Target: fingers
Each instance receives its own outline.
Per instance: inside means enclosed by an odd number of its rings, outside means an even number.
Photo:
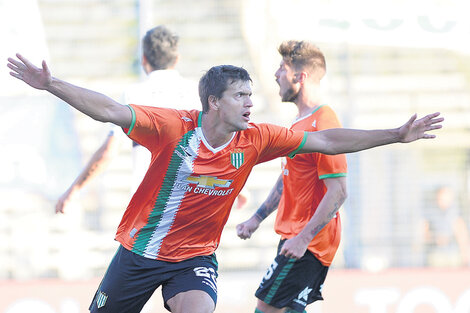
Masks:
[[[249,239],[251,237],[251,233],[249,231],[245,231],[241,233],[240,232],[239,237],[242,239]]]
[[[424,124],[426,127],[425,131],[430,131],[443,128],[442,127],[442,125],[438,123],[440,123],[444,121],[444,118],[440,117],[441,118],[435,118],[441,114],[439,112],[435,112],[437,113],[427,115],[425,118]],[[434,135],[430,135],[422,138],[428,139],[435,138],[435,136]]]
[[[417,117],[417,113],[413,114],[407,122],[406,124],[411,124],[415,121]]]
[[[292,252],[291,252],[286,249],[281,249],[280,253],[279,254],[291,259],[296,259],[294,260],[300,259],[300,257],[296,255]]]
[[[26,67],[35,68],[35,66],[27,59],[20,54],[18,52],[16,55],[18,59],[22,61]]]
[[[244,228],[242,224],[240,224],[236,226],[237,235],[242,239],[245,239],[249,238],[246,233]]]
[[[14,69],[25,69],[25,65],[22,63],[12,58],[8,58],[8,60],[10,63],[8,65],[9,68]],[[13,66],[14,64],[14,68]]]
[[[18,79],[23,80],[23,73],[27,70],[24,64],[12,58],[8,58],[9,64],[8,62],[7,67],[11,69],[10,75]]]
[[[14,72],[10,72],[10,75],[18,79],[22,80],[22,75],[18,75],[20,74]]]
[[[434,112],[436,113],[429,114],[424,118],[427,118],[432,119],[440,115],[440,112]]]
[[[19,79],[21,79],[22,75],[21,73],[25,70],[21,69],[20,70],[19,64],[17,65],[18,62],[12,59],[9,59],[10,63],[6,64],[8,65],[6,66],[12,70],[12,72],[10,72],[10,75]],[[16,62],[13,62],[14,61]]]
[[[430,131],[443,128],[442,127],[442,125],[438,124],[444,121],[444,117],[438,117],[440,114],[440,112],[434,112],[436,113],[429,114],[422,118],[417,121],[416,122],[418,126],[420,124],[424,126],[424,131]],[[422,134],[421,138],[426,139],[432,139],[436,137],[435,135]]]
[[[444,121],[444,117],[437,118],[435,118],[441,114],[437,111],[436,113],[430,114],[425,117],[426,120],[425,123],[426,128],[425,131],[430,131],[443,128],[442,127],[442,125],[437,123],[440,123]],[[424,139],[432,139],[436,138],[436,135],[424,133],[421,138]]]
[[[23,73],[31,69],[37,69],[37,67],[28,60],[18,53],[16,54],[17,58],[21,61],[16,60],[12,58],[8,58],[9,63],[7,65],[10,69],[21,75]],[[49,69],[45,61],[43,61],[42,64],[43,70],[49,73]],[[18,78],[18,77],[14,75],[11,76],[14,76]]]
[[[253,233],[249,230],[245,228],[246,229],[243,229],[237,232],[237,234],[240,238],[245,240],[246,239],[250,239],[252,234]]]
[[[64,212],[64,206],[62,202],[58,202],[55,207],[55,212],[56,214],[61,213],[63,214]]]
[[[429,122],[429,124],[432,124],[430,125],[434,124],[439,123],[444,121],[444,118],[434,118],[436,119],[431,119]]]
[[[42,67],[45,73],[46,72],[48,74],[50,74],[50,71],[47,64],[46,63],[44,59],[42,62]]]
[[[428,126],[427,129],[427,130],[431,130],[440,129],[442,128],[442,125],[430,125],[432,126]]]
[[[432,125],[444,121],[444,118],[442,117],[437,118],[440,114],[440,112],[435,112],[437,113],[429,114],[427,115],[419,120],[419,121],[423,121],[426,126]]]

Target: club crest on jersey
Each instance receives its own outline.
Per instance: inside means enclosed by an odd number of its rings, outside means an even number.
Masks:
[[[231,159],[231,164],[237,169],[238,169],[243,165],[244,161],[244,154],[243,150],[239,149],[237,149],[232,152],[230,157]]]
[[[98,309],[105,306],[108,296],[104,293],[101,291],[100,291],[97,297],[96,304],[97,302],[97,307]]]

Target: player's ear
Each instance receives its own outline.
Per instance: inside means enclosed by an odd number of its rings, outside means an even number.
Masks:
[[[208,98],[208,102],[210,109],[214,110],[218,110],[219,106],[219,103],[217,97],[213,95],[210,95]]]
[[[295,75],[295,81],[296,83],[300,83],[300,84],[304,83],[308,76],[308,73],[304,71],[301,72]]]
[[[146,74],[147,74],[154,70],[148,61],[148,60],[144,54],[142,54],[142,56],[141,65],[143,69]]]

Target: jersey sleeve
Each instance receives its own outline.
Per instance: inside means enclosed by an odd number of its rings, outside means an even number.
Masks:
[[[158,147],[164,145],[163,138],[166,140],[171,140],[173,134],[179,136],[182,125],[181,112],[174,109],[151,107],[129,104],[132,114],[132,118],[131,127],[123,129],[129,138],[152,151]]]
[[[306,138],[306,133],[303,131],[295,131],[279,126],[268,124],[259,124],[259,137],[254,142],[260,152],[258,163],[266,162],[275,158],[289,155],[290,156],[301,148],[305,142]]]
[[[347,174],[347,162],[345,154],[335,155],[327,155],[318,153],[317,163],[318,175],[320,179],[339,177],[345,177]],[[334,111],[330,107],[326,106],[321,111],[320,115],[317,120],[317,131],[333,128],[338,128],[342,127]]]

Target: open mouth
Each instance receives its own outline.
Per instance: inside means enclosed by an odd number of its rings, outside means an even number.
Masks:
[[[244,119],[248,121],[249,120],[250,112],[247,112],[243,114]]]

